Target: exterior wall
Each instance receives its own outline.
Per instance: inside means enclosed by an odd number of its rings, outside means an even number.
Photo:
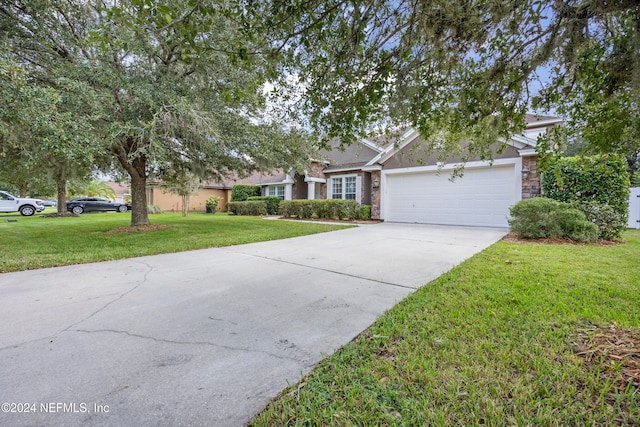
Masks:
[[[538,156],[528,156],[522,158],[522,169],[528,168],[530,172],[527,178],[522,180],[522,199],[527,199],[541,196],[541,178],[538,172]]]
[[[307,175],[317,178],[325,178],[325,176],[323,172],[323,169],[327,166],[326,164],[322,164],[314,161],[311,165],[309,170],[307,171]]]
[[[164,211],[175,212],[182,212],[182,201],[181,197],[164,190],[162,186],[152,186],[147,189],[148,199],[149,204],[160,206]],[[220,197],[221,199],[218,205],[218,211],[226,211],[226,204],[230,199],[231,191],[224,189],[209,189],[205,188],[190,197],[190,211],[205,212],[206,208],[205,204],[207,199],[212,196]]]

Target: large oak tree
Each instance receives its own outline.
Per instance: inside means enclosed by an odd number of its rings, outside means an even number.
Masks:
[[[132,195],[132,226],[149,224],[146,197],[146,183],[148,175],[173,162],[189,163],[203,178],[220,177],[232,171],[246,172],[254,169],[291,166],[298,161],[308,159],[308,140],[301,134],[264,117],[265,98],[263,84],[272,74],[265,55],[248,57],[242,53],[250,42],[226,11],[214,3],[194,0],[162,1],[145,0],[113,1],[91,0],[87,1],[15,0],[0,5],[0,26],[8,37],[5,43],[14,61],[23,65],[40,84],[58,88],[61,77],[80,84],[99,102],[90,119],[96,136],[94,143],[109,151],[118,165],[130,175]]]
[[[301,104],[318,130],[329,138],[337,136],[347,140],[362,132],[385,124],[414,126],[443,151],[464,151],[459,141],[469,141],[465,156],[489,157],[497,137],[505,138],[523,128],[525,114],[532,104],[557,112],[570,119],[570,128],[585,140],[594,151],[640,152],[640,129],[638,109],[640,98],[640,3],[636,0],[429,0],[326,0],[249,2],[242,0],[235,5],[247,27],[258,33],[270,34],[272,43],[265,47],[281,52],[289,65],[289,71],[306,90]]]

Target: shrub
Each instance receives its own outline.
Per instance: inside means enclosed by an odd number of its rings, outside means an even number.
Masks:
[[[247,198],[247,201],[265,201],[267,206],[267,214],[272,215],[277,215],[279,212],[281,199],[276,196],[251,196]]]
[[[164,211],[160,206],[156,205],[148,205],[147,208],[149,214],[159,214],[164,212]]]
[[[285,201],[282,201],[280,205],[282,210],[282,215],[285,217],[291,217],[295,216],[301,219],[307,219],[312,218],[314,213],[314,209],[313,200],[289,200]]]
[[[255,196],[261,196],[261,191],[260,186],[255,185],[237,184],[233,186],[231,196],[231,201],[247,201],[248,197]]]
[[[369,205],[363,205],[361,206],[360,207],[359,214],[359,218],[362,220],[370,220],[371,218],[371,206]]]
[[[589,221],[595,224],[599,227],[599,239],[612,240],[619,238],[627,227],[627,215],[622,216],[620,213],[615,211],[612,207],[608,205],[590,201],[572,202],[572,206],[581,211]]]
[[[577,241],[592,241],[598,239],[599,229],[597,225],[587,220],[584,214],[567,203],[559,202],[548,198],[540,197],[520,201],[510,208],[511,217],[509,221],[510,228],[521,238],[566,238]]]
[[[267,213],[267,206],[265,201],[244,201],[242,202],[229,202],[227,205],[229,214],[253,216],[266,215]]]
[[[602,224],[601,238],[619,238],[624,229],[618,224],[626,224],[628,219],[629,175],[626,162],[623,157],[612,155],[599,155],[586,157],[579,156],[566,158],[557,158],[551,161],[545,168],[542,181],[543,195],[552,199],[570,203],[581,211],[598,225]]]
[[[208,213],[215,213],[217,209],[219,203],[221,199],[220,197],[212,196],[210,197],[209,197],[205,203],[206,211]]]
[[[313,218],[324,219],[354,219],[358,218],[359,212],[359,206],[357,202],[353,200],[333,199],[318,199],[314,200],[291,200],[281,202],[283,216],[287,217],[294,216],[303,219]]]

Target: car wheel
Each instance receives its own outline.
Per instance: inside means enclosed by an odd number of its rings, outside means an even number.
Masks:
[[[74,206],[71,211],[72,211],[73,214],[79,215],[83,213],[84,211],[84,209],[80,206]]]
[[[118,207],[118,211],[121,212],[127,212],[128,210],[127,206],[125,205],[121,205]]]
[[[28,205],[20,208],[20,214],[23,216],[30,216],[34,215],[35,211],[36,211],[35,208],[29,205]]]

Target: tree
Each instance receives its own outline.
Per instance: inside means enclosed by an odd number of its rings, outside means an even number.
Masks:
[[[19,188],[21,195],[26,195],[28,187],[39,181],[44,177],[51,178],[57,187],[58,199],[58,212],[62,214],[66,212],[65,198],[67,181],[71,178],[89,174],[94,157],[100,148],[89,141],[92,130],[90,118],[83,111],[90,111],[90,106],[81,85],[63,78],[57,78],[59,88],[39,85],[30,79],[24,68],[12,61],[0,57],[0,93],[5,109],[0,114],[0,155],[4,160],[0,166],[0,175],[5,175],[5,180],[12,183]],[[39,182],[40,189],[45,185]]]
[[[268,2],[238,2],[236,7],[246,26],[257,33],[269,33],[272,41],[264,46],[282,55],[288,65],[288,77],[294,74],[305,92],[300,109],[308,113],[312,124],[328,138],[337,137],[350,141],[363,131],[388,126],[412,125],[442,153],[465,151],[463,158],[490,156],[497,138],[506,138],[522,129],[526,110],[536,91],[537,80],[552,82],[535,105],[549,107],[567,106],[558,111],[570,114],[587,142],[604,150],[627,150],[626,145],[640,140],[637,109],[640,91],[640,5],[637,0],[622,0],[603,2],[588,0],[372,0],[314,0],[298,3],[275,0]],[[459,146],[464,139],[469,142],[466,150]],[[548,80],[543,76],[551,68]]]
[[[170,173],[165,175],[163,182],[169,192],[180,196],[182,200],[182,216],[187,218],[189,211],[190,197],[200,189],[201,183],[201,179],[196,175],[190,171],[185,169],[172,169]]]
[[[0,24],[12,38],[11,52],[18,62],[25,64],[39,82],[58,87],[56,80],[61,77],[77,82],[90,92],[92,99],[99,100],[95,113],[95,144],[109,150],[131,179],[132,199],[132,226],[149,224],[146,202],[146,182],[149,174],[176,160],[194,163],[203,177],[223,176],[233,171],[245,172],[257,169],[288,166],[301,159],[308,160],[308,139],[295,131],[287,131],[275,123],[260,119],[264,103],[263,83],[268,76],[268,63],[263,56],[248,58],[241,51],[251,44],[221,6],[214,3],[187,0],[165,1],[138,0],[107,2],[98,0],[61,2],[46,0],[27,2],[15,1],[0,7]]]
[[[88,196],[101,197],[116,200],[116,193],[114,189],[106,182],[97,180],[93,180],[89,182],[83,182],[81,186],[73,189],[72,197],[81,196]]]

